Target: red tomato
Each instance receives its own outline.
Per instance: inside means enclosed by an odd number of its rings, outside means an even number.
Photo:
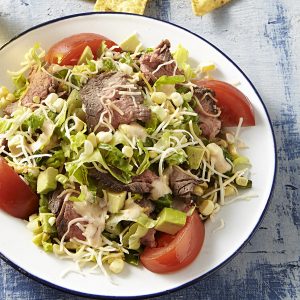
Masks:
[[[220,116],[221,121],[223,126],[237,126],[241,117],[243,118],[242,126],[255,126],[255,120],[253,108],[250,102],[246,96],[239,90],[230,84],[221,81],[215,80],[196,80],[193,82],[199,86],[203,86],[212,89],[216,94],[217,104],[222,112]]]
[[[97,52],[104,40],[108,48],[116,45],[116,43],[101,35],[96,34],[92,33],[81,33],[74,35],[70,36],[59,41],[52,46],[47,53],[45,58],[48,63],[53,63],[61,65],[75,65],[78,61],[82,53],[86,46],[90,47],[95,57],[97,56]]]
[[[22,179],[18,175],[6,162],[3,158],[0,157],[0,208],[13,216],[18,218],[27,219],[31,214],[35,213],[38,209],[39,202],[38,197]]]
[[[140,257],[142,264],[149,270],[156,273],[169,273],[183,268],[191,263],[197,256],[201,249],[204,240],[205,232],[204,225],[200,219],[198,214],[195,211],[192,216],[188,217],[185,225],[176,235],[172,235],[164,233],[161,233],[157,240],[157,247],[155,248],[146,247]]]

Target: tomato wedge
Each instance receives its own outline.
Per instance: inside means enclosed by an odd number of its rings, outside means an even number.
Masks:
[[[203,244],[205,233],[204,225],[199,216],[195,211],[192,216],[188,217],[185,225],[176,235],[172,235],[164,233],[161,233],[157,240],[157,247],[155,248],[146,247],[140,257],[142,264],[149,270],[156,273],[167,273],[179,270],[190,264],[197,256],[201,249]]]
[[[248,98],[239,90],[230,84],[221,81],[215,80],[197,80],[192,81],[199,86],[207,87],[215,91],[216,95],[217,103],[222,112],[220,116],[221,121],[223,126],[227,127],[232,126],[237,126],[241,117],[243,118],[242,126],[254,126],[255,124],[254,110]]]
[[[105,37],[101,35],[92,33],[82,33],[70,36],[59,41],[52,46],[46,54],[45,59],[49,64],[70,65],[75,65],[78,61],[82,53],[86,46],[89,46],[93,52],[94,58],[97,56],[97,52],[99,49],[103,41],[105,42],[107,47],[110,48],[113,46],[116,46],[116,43]],[[120,52],[120,48],[118,48]]]
[[[22,179],[18,175],[6,162],[3,158],[0,157],[0,208],[11,215],[18,218],[26,219],[32,214],[37,212],[39,203],[38,197]]]

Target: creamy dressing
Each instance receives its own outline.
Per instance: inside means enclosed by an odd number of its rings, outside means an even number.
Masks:
[[[157,200],[161,197],[168,194],[171,194],[172,192],[168,184],[169,180],[168,176],[166,175],[162,175],[157,179],[152,182],[151,199],[153,200]]]
[[[82,225],[84,226],[83,236],[85,236],[88,243],[93,247],[100,247],[102,243],[101,233],[102,233],[105,227],[105,220],[107,213],[107,204],[104,199],[100,199],[99,203],[90,203],[89,201],[79,202],[74,202],[73,206],[76,212],[87,220],[87,224]]]

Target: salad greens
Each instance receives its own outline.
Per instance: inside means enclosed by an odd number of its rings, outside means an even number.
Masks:
[[[183,46],[179,45],[172,55],[180,73],[171,76],[163,75],[151,83],[140,70],[138,60],[143,54],[154,52],[152,48],[131,52],[119,52],[102,45],[99,57],[94,58],[90,56],[81,64],[73,66],[46,65],[44,61],[45,51],[37,43],[26,55],[21,69],[16,72],[10,72],[15,89],[10,93],[4,86],[0,91],[0,153],[22,178],[40,195],[40,212],[29,218],[28,228],[34,233],[34,244],[42,247],[47,252],[52,252],[64,258],[75,260],[80,267],[90,262],[106,272],[103,263],[111,265],[111,270],[121,271],[124,266],[123,261],[136,265],[138,261],[138,257],[143,248],[142,241],[149,231],[157,225],[159,213],[164,209],[174,207],[176,196],[169,186],[168,180],[172,166],[180,166],[197,182],[189,208],[196,207],[203,220],[216,213],[220,206],[226,202],[226,198],[237,194],[237,188],[249,188],[252,181],[248,178],[249,160],[238,153],[238,137],[231,133],[221,134],[211,141],[204,137],[198,125],[199,115],[195,110],[194,84],[189,81],[199,75],[188,63],[189,53]],[[101,73],[115,71],[126,73],[133,83],[142,82],[142,94],[145,104],[151,111],[151,116],[147,122],[135,122],[131,124],[123,124],[108,131],[90,132],[86,122],[86,113],[79,92],[91,78]],[[134,178],[149,170],[153,171],[157,177],[153,184],[150,199],[144,199],[144,195],[125,191],[118,200],[109,200],[107,189],[88,174],[92,169],[110,175],[121,184],[126,185],[131,184]],[[33,68],[47,74],[59,82],[59,92],[49,93],[45,99],[35,97],[30,105],[22,105],[19,100],[25,95],[30,83],[29,73]],[[51,212],[50,205],[51,199],[57,190],[56,196],[71,202],[76,212],[76,217],[68,224],[63,236],[59,238],[57,223],[58,214]],[[68,237],[68,235],[73,225],[84,232],[82,239]],[[154,209],[150,212],[141,204],[149,200]],[[14,103],[15,107],[11,115],[4,114],[5,109]],[[94,229],[97,239],[91,237]]]

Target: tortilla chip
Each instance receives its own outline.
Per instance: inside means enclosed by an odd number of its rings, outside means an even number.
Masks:
[[[107,11],[122,12],[126,12],[138,14],[143,14],[148,0],[97,0],[95,5],[94,7],[94,11]]]
[[[215,9],[220,7],[231,1],[232,0],[192,0],[192,7],[195,15],[199,16],[203,16],[205,14],[210,12]]]

